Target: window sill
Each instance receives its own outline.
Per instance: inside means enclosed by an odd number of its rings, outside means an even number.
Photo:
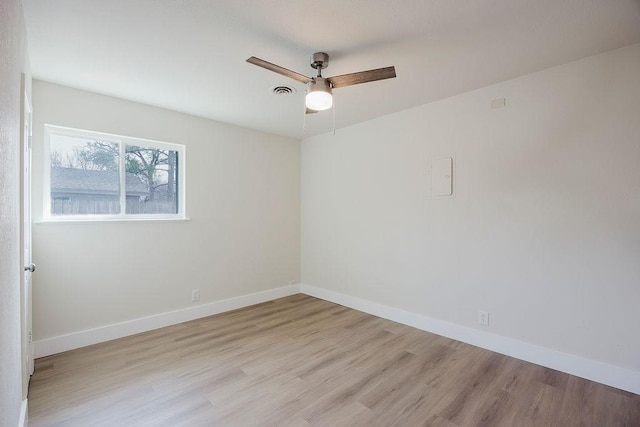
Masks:
[[[143,218],[44,218],[33,220],[34,224],[49,224],[72,223],[130,223],[153,222],[187,222],[191,220],[191,218],[152,218],[147,217]]]

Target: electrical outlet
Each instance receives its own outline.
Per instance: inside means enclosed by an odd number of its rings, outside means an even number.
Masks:
[[[199,289],[195,289],[193,290],[192,291],[192,302],[199,301],[200,299],[200,293]]]
[[[478,313],[478,320],[479,324],[485,326],[489,326],[489,312],[487,311],[479,310]]]

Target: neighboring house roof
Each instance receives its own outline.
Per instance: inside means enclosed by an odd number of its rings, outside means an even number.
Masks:
[[[51,167],[51,193],[65,193],[115,195],[119,194],[119,177],[117,172],[113,171],[100,171],[61,167]],[[125,178],[126,182],[126,193],[129,195],[144,196],[149,194],[148,189],[144,183],[134,174],[127,173]]]

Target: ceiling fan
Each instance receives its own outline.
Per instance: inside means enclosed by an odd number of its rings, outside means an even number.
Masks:
[[[321,70],[327,68],[329,61],[329,54],[322,52],[315,52],[310,59],[310,66],[317,70],[317,77],[309,77],[274,64],[253,56],[247,59],[247,62],[288,77],[308,85],[305,102],[307,113],[313,113],[331,108],[333,104],[332,89],[396,77],[394,66],[347,74],[325,78],[321,76]]]

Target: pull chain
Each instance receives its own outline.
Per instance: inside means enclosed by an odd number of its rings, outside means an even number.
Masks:
[[[335,113],[336,108],[335,95],[333,95],[333,109],[332,107],[333,113],[332,111],[333,117],[333,134],[335,137],[336,129],[336,125],[335,127],[336,119],[335,121],[336,115],[336,111]]]
[[[306,110],[306,106],[303,105],[303,111],[302,109],[303,115],[303,124],[302,129],[303,133],[306,133],[307,128],[306,127],[306,115],[307,117]]]

